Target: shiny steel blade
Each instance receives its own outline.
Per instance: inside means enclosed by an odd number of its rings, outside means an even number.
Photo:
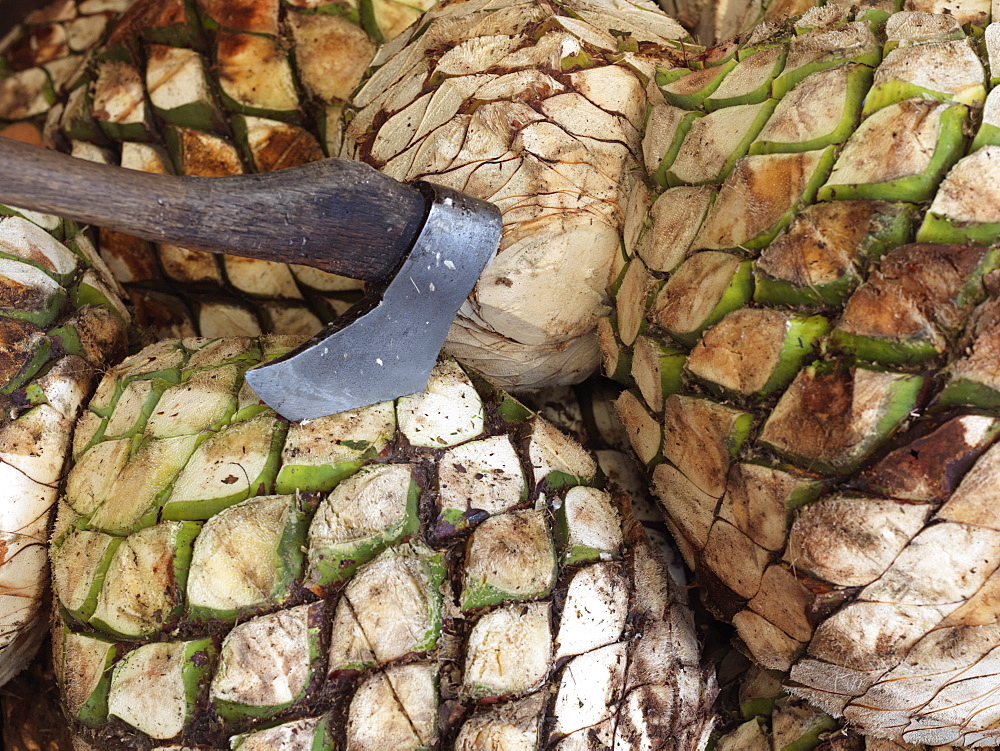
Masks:
[[[450,189],[425,183],[433,197],[428,216],[414,246],[378,300],[363,300],[321,334],[281,358],[248,371],[245,377],[258,396],[285,418],[296,420],[315,418],[421,391],[427,382],[454,317],[499,246],[501,227],[500,211],[491,204]]]

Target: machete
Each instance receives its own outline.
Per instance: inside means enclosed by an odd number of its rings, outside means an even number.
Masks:
[[[248,372],[246,378],[259,398],[289,420],[316,418],[423,390],[455,314],[500,246],[501,212],[492,204],[431,183],[402,184],[357,161],[329,159],[275,172],[229,177],[184,177],[144,173],[82,160],[0,137],[0,202],[16,207],[49,213],[155,241],[187,248],[309,266],[370,282],[368,295],[318,335],[287,354]]]

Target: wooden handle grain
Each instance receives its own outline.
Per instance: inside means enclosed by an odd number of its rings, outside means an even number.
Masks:
[[[89,162],[0,137],[0,202],[22,208],[51,213],[151,240],[189,248],[306,265],[358,279],[379,282],[388,279],[411,246],[422,225],[427,209],[427,200],[419,190],[396,181],[357,161],[330,159],[272,173],[214,178],[184,177],[157,175]]]

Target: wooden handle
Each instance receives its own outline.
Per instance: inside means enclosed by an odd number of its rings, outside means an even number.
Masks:
[[[212,178],[155,175],[82,160],[0,137],[0,202],[23,208],[46,212],[152,240],[188,248],[310,266],[354,278],[378,282],[388,279],[411,246],[422,225],[429,203],[419,190],[396,181],[357,161],[330,159],[272,173]]]

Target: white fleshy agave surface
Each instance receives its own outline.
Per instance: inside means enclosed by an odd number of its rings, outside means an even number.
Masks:
[[[619,246],[627,193],[638,163],[640,135],[646,108],[645,86],[672,40],[686,38],[685,30],[649,2],[575,2],[557,8],[533,1],[489,0],[436,7],[418,24],[383,48],[374,61],[375,72],[352,101],[359,109],[346,130],[342,156],[364,159],[398,180],[422,179],[456,188],[497,204],[503,213],[504,228],[499,253],[479,281],[450,331],[445,350],[507,388],[527,388],[579,381],[595,369],[599,354],[593,329],[607,310],[606,288]]]

